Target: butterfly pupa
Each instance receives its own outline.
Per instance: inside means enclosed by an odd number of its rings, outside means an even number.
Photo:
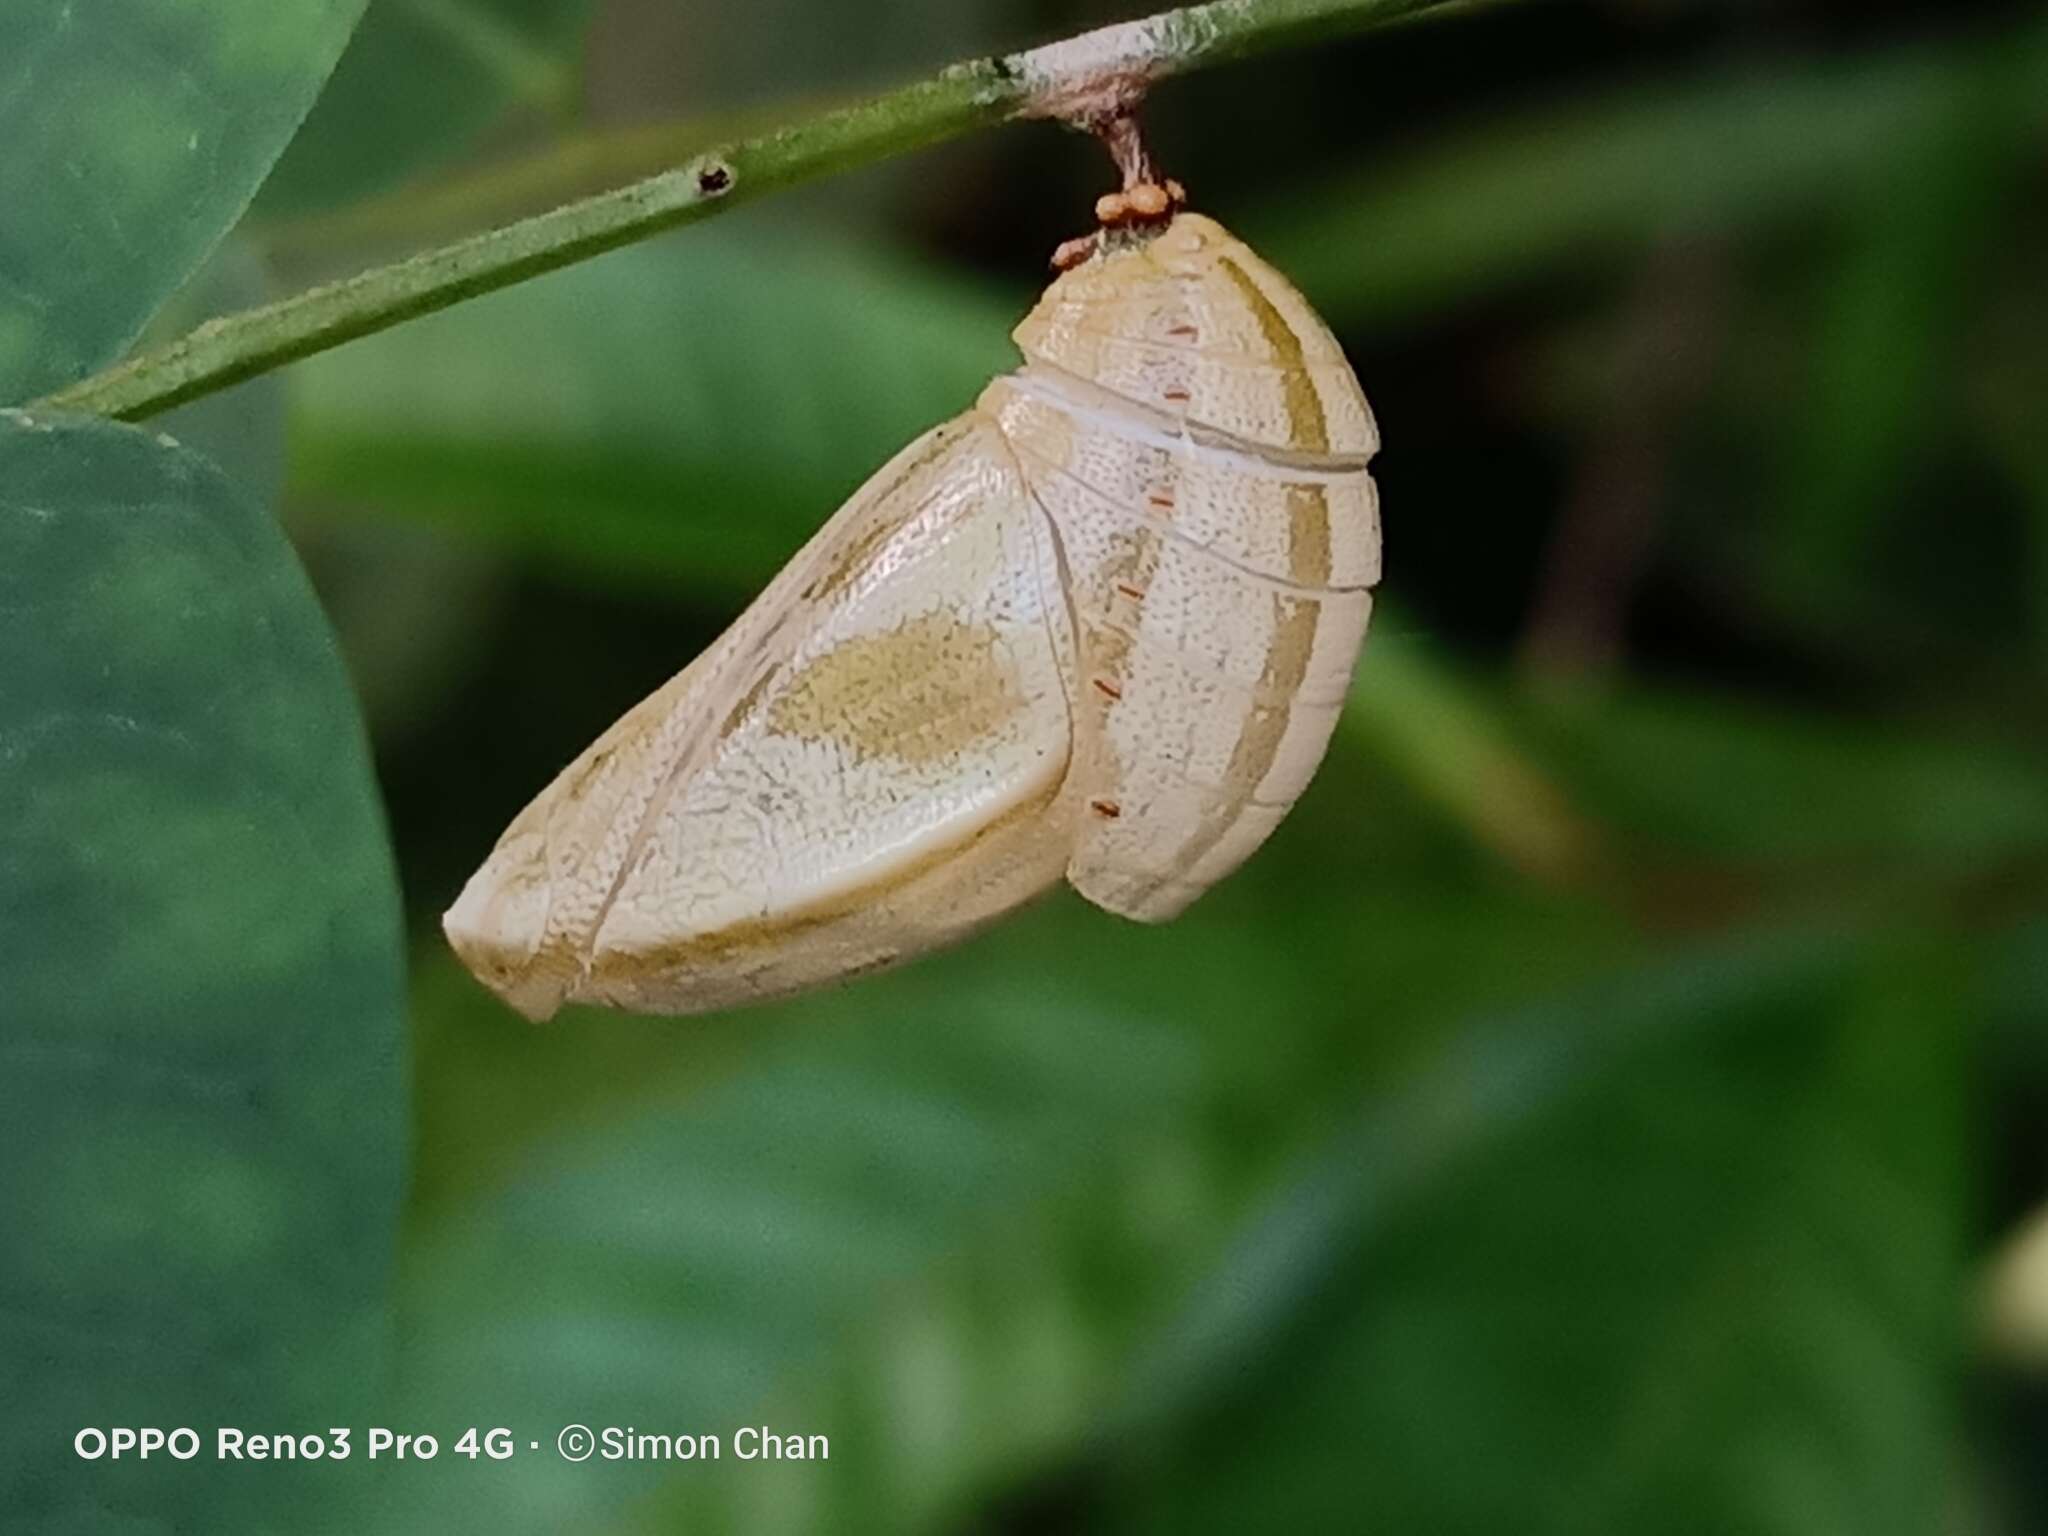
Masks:
[[[1209,217],[1179,212],[1105,235],[1056,279],[1014,334],[1024,365],[992,382],[969,410],[911,443],[852,496],[716,642],[573,761],[516,819],[443,919],[450,943],[483,982],[536,1021],[569,1000],[680,1015],[771,997],[893,963],[954,941],[1065,879],[1093,904],[1143,922],[1168,920],[1255,851],[1291,807],[1322,759],[1363,639],[1379,565],[1374,419],[1331,332],[1287,281]]]

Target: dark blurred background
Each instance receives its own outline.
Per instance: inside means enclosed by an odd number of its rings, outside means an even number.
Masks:
[[[487,998],[445,955],[435,918],[517,808],[598,731],[694,655],[841,499],[912,434],[968,404],[1112,173],[1093,143],[1043,124],[1002,129],[815,185],[335,352],[186,414],[181,428],[282,501],[366,696],[415,933],[417,1165],[406,1235],[402,1387],[421,1422],[827,1432],[829,1464],[444,1464],[386,1492],[386,1520],[423,1529],[1334,1531],[2013,1533],[2048,1530],[2048,1227],[2048,481],[2048,13],[2040,5],[1585,0],[1493,5],[1199,74],[1159,89],[1145,119],[1162,166],[1300,286],[1339,334],[1380,417],[1387,579],[1351,707],[1319,779],[1266,851],[1177,925],[1140,930],[1061,894],[955,954],[789,1005],[684,1022],[572,1013],[536,1031]],[[672,163],[693,148],[855,92],[1134,14],[1102,0],[376,0],[329,93],[185,314],[278,293]]]

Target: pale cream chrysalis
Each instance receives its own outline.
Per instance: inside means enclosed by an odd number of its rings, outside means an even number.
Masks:
[[[603,735],[520,814],[443,919],[449,942],[485,983],[534,1020],[570,1001],[687,1014],[789,993],[943,946],[1065,879],[1094,904],[1144,922],[1168,920],[1249,856],[1278,824],[1321,762],[1363,638],[1380,561],[1373,416],[1329,329],[1286,280],[1208,217],[1180,212],[1092,240],[1013,334],[1025,366],[992,382],[970,410],[912,443],[853,495],[711,648]]]

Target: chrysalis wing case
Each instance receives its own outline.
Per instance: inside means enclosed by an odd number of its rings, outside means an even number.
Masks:
[[[1064,878],[1093,903],[1141,922],[1168,920],[1249,856],[1281,821],[1323,757],[1366,627],[1379,561],[1374,419],[1327,326],[1287,281],[1211,219],[1183,212],[1152,228],[1117,233],[1055,282],[1014,334],[1026,365],[992,382],[970,410],[912,443],[855,493],[713,646],[598,739],[520,814],[443,920],[450,942],[481,980],[534,1020],[570,1000],[687,1014],[781,995],[950,943]]]

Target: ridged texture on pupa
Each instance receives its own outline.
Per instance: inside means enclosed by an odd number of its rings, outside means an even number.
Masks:
[[[1108,910],[1149,922],[1171,917],[1255,850],[1298,797],[1323,755],[1362,640],[1380,560],[1371,413],[1334,339],[1292,286],[1211,220],[1183,213],[1153,238],[1128,237],[1056,281],[1015,334],[1026,366],[993,382],[971,410],[914,442],[853,495],[715,645],[579,756],[516,820],[444,919],[451,943],[480,978],[531,1018],[546,1018],[566,999],[681,1014],[777,995],[897,961],[957,939],[1060,879]]]

